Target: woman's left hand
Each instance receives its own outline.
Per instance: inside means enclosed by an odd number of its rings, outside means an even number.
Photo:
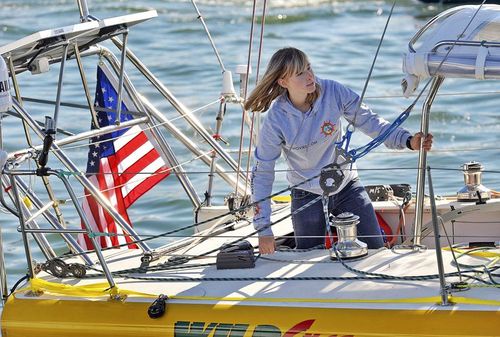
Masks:
[[[433,142],[433,135],[429,133],[424,139],[424,137],[422,132],[418,132],[411,138],[410,143],[412,150],[417,150],[420,148],[420,144],[423,139],[423,143],[422,145],[424,150],[427,151],[431,150]]]

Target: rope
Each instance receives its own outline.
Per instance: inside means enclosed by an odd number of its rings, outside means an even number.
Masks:
[[[202,282],[233,281],[307,281],[331,281],[340,280],[344,281],[349,280],[369,280],[367,281],[378,280],[419,281],[426,281],[439,278],[439,274],[434,274],[414,276],[397,276],[373,273],[363,272],[367,276],[305,276],[283,277],[187,277],[177,277],[171,276],[157,277],[145,276],[127,275],[126,279],[132,279],[148,281],[173,282]],[[493,286],[499,288],[497,284],[493,285],[482,279],[471,275],[464,275],[464,277],[475,280],[489,286]],[[447,277],[459,276],[457,272],[444,274]],[[470,271],[476,273],[479,271]],[[115,274],[116,272],[111,273]]]

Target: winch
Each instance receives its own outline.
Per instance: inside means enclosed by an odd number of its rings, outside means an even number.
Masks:
[[[482,164],[475,161],[471,161],[462,165],[462,170],[464,177],[465,186],[457,192],[457,200],[462,201],[483,201],[491,198],[491,192],[489,189],[482,185],[481,181],[482,177],[482,172],[484,168]]]
[[[345,259],[355,258],[364,256],[368,254],[367,244],[357,239],[357,225],[359,222],[359,216],[349,212],[345,212],[333,218],[331,225],[336,228],[337,232],[338,240],[335,246],[336,249],[340,258]],[[338,259],[337,255],[333,249],[331,255],[331,259]]]

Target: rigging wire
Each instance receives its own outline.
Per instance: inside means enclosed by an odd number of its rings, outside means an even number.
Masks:
[[[250,174],[250,164],[252,156],[252,152],[254,136],[255,132],[255,125],[260,126],[256,122],[255,124],[256,119],[260,119],[260,115],[252,111],[252,116],[250,128],[249,143],[247,155],[246,171],[246,175],[245,188],[249,185],[248,181]],[[255,85],[257,85],[259,80],[259,74],[263,47],[264,35],[265,22],[267,5],[267,0],[264,0],[262,13],[261,16],[261,26],[259,42],[258,56],[257,61],[256,72]],[[246,94],[246,87],[245,92]]]
[[[225,68],[221,57],[218,51],[214,41],[206,24],[204,19],[197,6],[195,0],[191,0],[191,2],[197,13],[198,17],[197,17],[200,21],[206,33],[212,47],[214,51],[216,57],[220,65],[221,69],[223,73],[227,70]]]
[[[357,105],[356,110],[352,123],[350,123],[353,127],[352,132],[354,132],[355,124],[357,118],[357,114],[359,109],[363,103],[364,98],[369,82],[370,81],[375,64],[388,27],[390,21],[392,17],[394,8],[397,0],[394,0],[391,7],[390,12],[387,19],[381,36],[378,45],[367,77],[361,94]],[[348,149],[348,144],[349,140],[347,140],[346,149]],[[348,128],[349,130],[349,124]]]
[[[364,92],[363,93],[362,97],[360,101],[361,103],[364,93]],[[365,89],[364,89],[365,91],[366,87],[367,83],[366,82]],[[371,74],[371,69],[370,71],[370,76]],[[392,10],[391,8],[391,12],[392,14]],[[222,63],[221,66],[223,67]],[[378,54],[378,49],[377,52]],[[373,65],[372,68],[373,70]],[[240,238],[239,240],[241,240]],[[194,5],[194,2],[193,3]],[[202,21],[202,18],[201,19]],[[438,68],[439,70],[439,67]],[[424,88],[425,90],[425,87]],[[417,98],[418,100],[418,97]],[[128,243],[127,244],[128,246]]]
[[[256,4],[257,0],[253,0],[252,13],[251,27],[250,28],[249,43],[247,61],[247,75],[245,79],[244,91],[244,95],[243,99],[246,100],[249,80],[249,71],[251,67],[251,58],[253,46],[253,41],[254,29],[256,18]],[[242,117],[240,129],[240,137],[238,157],[237,164],[237,170],[240,171],[241,164],[242,160],[243,144],[243,137],[245,120],[247,111],[243,106],[242,111]],[[238,197],[239,181],[239,174],[236,178],[235,190],[234,194]],[[245,196],[247,193],[246,189],[248,185],[248,169],[247,171],[245,181],[245,190],[243,193]],[[253,130],[254,118],[255,114],[252,114],[251,130],[250,131],[252,135]],[[250,145],[252,139],[250,137]],[[247,163],[248,166],[249,159]],[[248,149],[251,150],[251,148]]]
[[[362,169],[358,168],[352,169],[359,171],[378,171],[382,170],[384,171],[388,170],[392,171],[401,170],[415,170],[415,167],[386,167],[382,168],[366,168]],[[116,172],[100,173],[103,175],[123,174],[144,175],[153,175],[166,174],[166,172],[133,172],[126,171],[122,172]],[[463,172],[463,170],[459,168],[454,169],[452,168],[434,168],[434,170],[451,171]],[[185,165],[204,156],[209,154],[210,152],[206,153],[180,164],[179,166]],[[205,174],[209,173],[209,171],[186,171],[182,174]],[[278,173],[283,173],[295,171],[288,169],[283,169],[281,170],[273,170],[273,172]],[[80,174],[80,172],[76,172],[64,171],[63,174],[67,175],[71,175]],[[500,174],[500,171],[489,170],[485,170],[482,172]],[[84,195],[82,196],[78,196],[79,199],[89,196],[90,195]],[[121,185],[115,185],[118,187],[122,187],[127,184]],[[108,191],[111,189],[105,189],[104,191]],[[282,190],[285,192],[288,190]],[[170,170],[167,171],[170,172]]]
[[[351,136],[347,129],[346,134],[338,145],[340,149],[346,143],[345,152],[351,157],[351,163],[370,152],[374,148],[382,144],[392,132],[408,118],[415,105],[432,81],[434,77],[439,71],[451,52],[465,33],[479,12],[486,0],[483,0],[476,10],[467,24],[457,39],[453,41],[453,43],[437,67],[433,75],[431,75],[425,85],[407,109],[400,114],[393,123],[391,123],[387,129],[367,144],[359,148],[348,151],[348,145]]]

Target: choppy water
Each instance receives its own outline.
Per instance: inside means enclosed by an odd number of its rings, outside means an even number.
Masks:
[[[317,76],[336,79],[361,92],[386,20],[392,1],[271,0],[268,5],[262,58],[265,64],[275,49],[285,46],[296,46],[309,54]],[[138,12],[153,8],[158,11],[158,17],[131,29],[129,36],[130,47],[169,89],[192,110],[218,99],[221,85],[220,68],[190,1],[89,1],[90,12],[96,17],[102,18]],[[459,168],[461,164],[470,160],[479,160],[490,170],[496,170],[499,163],[498,134],[500,130],[496,94],[476,94],[497,91],[498,84],[491,82],[480,83],[468,80],[447,80],[434,105],[430,128],[435,137],[435,151],[427,157],[432,167]],[[401,57],[411,36],[440,8],[427,7],[411,0],[398,1],[366,94],[365,102],[387,119],[392,120],[411,103],[400,95]],[[251,1],[210,0],[197,2],[211,32],[226,68],[233,71],[237,64],[246,64],[252,9]],[[0,46],[36,31],[78,23],[79,16],[75,1],[0,0]],[[138,201],[130,211],[130,215],[139,233],[146,234],[162,232],[192,222],[191,208],[175,178],[171,177],[162,183],[161,187]],[[417,154],[407,152],[391,155],[383,148],[358,161],[364,183],[415,183],[415,173],[396,169],[402,167],[416,167]],[[0,217],[10,287],[25,272],[26,264],[16,218],[1,212]],[[47,74],[35,76],[21,75],[23,95],[38,98],[55,99],[55,92],[47,88],[56,81],[58,73],[54,70]],[[89,124],[87,111],[62,108],[59,126],[74,132],[85,131]],[[462,174],[457,171],[436,171],[434,181],[438,193],[455,192],[463,185]],[[9,116],[3,119],[3,148],[12,152],[23,141],[17,120]],[[226,115],[223,136],[229,140],[231,149],[237,149],[240,109],[230,108]],[[63,99],[70,102],[85,103],[78,87],[70,87],[80,78],[74,66],[68,66],[68,79],[63,92]],[[206,169],[193,162],[186,166],[201,195],[206,188],[206,173]],[[167,104],[143,82],[137,87],[171,118],[177,116]],[[209,127],[215,126],[216,104],[196,113]],[[420,128],[420,101],[405,126],[415,132]],[[486,172],[483,183],[492,188],[500,188],[500,175]],[[82,147],[73,150],[75,161],[84,169],[87,149]],[[192,157],[175,142],[171,142],[182,163]],[[43,115],[53,112],[35,103],[32,107],[38,119],[43,120]],[[363,145],[368,138],[357,133],[353,145]],[[277,188],[286,186],[283,175],[278,175]],[[219,199],[227,192],[220,183],[217,188]],[[69,218],[70,225],[78,223],[77,219]],[[181,120],[175,124],[185,130]],[[494,147],[486,151],[475,150],[486,147]],[[137,73],[131,73],[132,80],[137,78]],[[256,56],[253,52],[254,73]],[[256,10],[261,12],[261,3]]]

